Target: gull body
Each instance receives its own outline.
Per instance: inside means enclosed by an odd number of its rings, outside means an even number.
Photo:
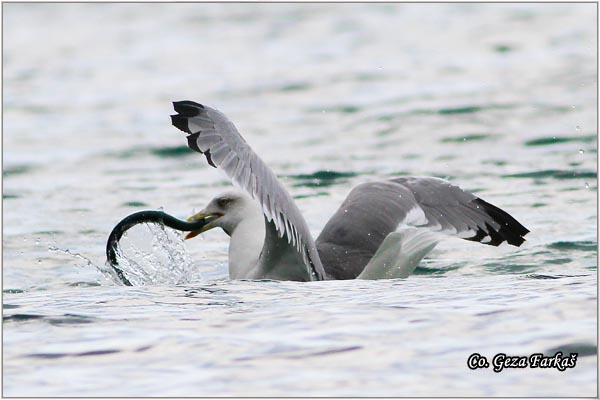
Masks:
[[[291,197],[276,176],[243,139],[231,121],[219,111],[192,101],[174,102],[176,114],[171,116],[173,125],[188,134],[188,144],[190,148],[205,155],[209,165],[223,170],[243,191],[231,190],[217,196],[201,211],[188,219],[189,221],[210,220],[201,230],[190,232],[188,239],[209,229],[220,227],[230,236],[229,257],[229,274],[232,279],[268,279],[305,281],[331,279],[365,279],[404,278],[410,275],[424,256],[444,237],[451,236],[495,246],[504,242],[519,247],[529,231],[506,212],[445,180],[431,177],[401,177],[388,180],[363,183],[352,189],[340,207],[324,227],[318,238],[313,240],[305,220]]]
[[[205,208],[187,220],[196,221],[210,216],[217,217],[198,231],[194,231],[187,235],[186,240],[213,228],[221,228],[230,238],[228,254],[229,268],[229,275],[231,279],[262,279],[285,280],[310,280],[305,266],[295,250],[290,248],[286,240],[273,233],[270,222],[266,220],[259,204],[248,195],[240,191],[232,190],[220,194],[211,200]]]

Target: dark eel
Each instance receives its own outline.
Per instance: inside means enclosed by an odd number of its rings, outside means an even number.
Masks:
[[[106,253],[107,259],[110,264],[123,284],[127,286],[133,286],[124,274],[122,269],[119,267],[116,253],[118,244],[124,233],[129,229],[136,225],[144,223],[155,223],[166,226],[170,228],[182,231],[193,231],[200,230],[215,218],[208,217],[200,220],[191,222],[183,221],[161,211],[151,210],[146,210],[134,213],[126,217],[117,224],[113,229],[108,238],[106,248]]]

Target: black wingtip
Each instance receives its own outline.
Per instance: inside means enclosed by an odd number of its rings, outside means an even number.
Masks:
[[[193,101],[187,100],[182,101],[177,101],[173,102],[173,106],[177,114],[171,116],[172,125],[184,132],[188,134],[187,139],[188,143],[188,147],[197,152],[204,153],[198,146],[197,140],[202,131],[193,132],[190,128],[190,119],[198,116],[203,113],[206,113],[206,107]],[[207,153],[207,159],[210,165],[215,166],[209,154]]]
[[[200,132],[196,132],[198,133],[194,133],[187,136],[188,146],[191,149],[200,153],[203,153],[197,144],[197,139],[200,134]]]
[[[482,228],[478,228],[474,236],[466,238],[465,239],[465,240],[477,242],[481,242],[481,240],[487,236],[487,234]]]
[[[174,114],[176,115],[171,115],[171,119],[172,125],[184,132],[192,134],[191,133],[190,129],[189,131],[188,121],[188,117],[178,114]]]
[[[214,163],[211,156],[210,149],[203,153],[205,154],[207,161],[212,167],[217,168],[217,167]]]
[[[484,210],[494,221],[500,225],[499,229],[493,229],[490,225],[486,223],[487,235],[490,235],[491,241],[485,244],[496,246],[505,241],[509,244],[514,246],[519,247],[525,242],[524,236],[531,232],[510,215],[501,209],[479,198],[472,200],[476,205]],[[467,239],[479,241],[482,239],[479,234],[474,237]]]
[[[173,106],[175,111],[185,117],[193,117],[199,115],[200,113],[205,107],[202,105],[193,101],[188,100],[179,101],[173,102]]]

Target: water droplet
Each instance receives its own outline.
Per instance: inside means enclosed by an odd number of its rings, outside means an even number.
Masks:
[[[576,126],[575,128],[577,131],[581,131],[581,127],[580,126]]]
[[[383,70],[383,66],[379,66],[378,68],[379,70]]]
[[[26,242],[27,240],[26,236],[24,239],[23,237],[23,242]]]
[[[466,141],[467,140],[465,136],[463,139],[463,141]]]
[[[345,208],[344,213],[347,213],[347,209],[346,210]]]
[[[584,154],[584,150],[582,149],[580,149],[579,152],[579,154]]]
[[[585,182],[585,188],[587,189],[591,188],[590,187],[588,182]]]
[[[38,265],[40,265],[42,262],[42,260],[40,259],[37,260]]]
[[[574,105],[572,105],[571,108],[574,109],[577,107]]]
[[[38,238],[36,238],[35,242],[36,243],[34,244],[39,246],[40,244],[40,239]]]

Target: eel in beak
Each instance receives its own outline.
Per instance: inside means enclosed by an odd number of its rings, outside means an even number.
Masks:
[[[202,211],[198,212],[200,213],[195,214],[187,219],[188,222],[197,222],[201,221],[205,223],[200,229],[191,231],[185,236],[185,240],[190,239],[206,231],[216,227],[216,225],[212,223],[224,215],[220,213],[213,213]]]

